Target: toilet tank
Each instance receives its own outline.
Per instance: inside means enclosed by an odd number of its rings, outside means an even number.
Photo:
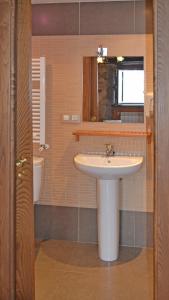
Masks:
[[[35,203],[40,200],[41,185],[42,175],[42,171],[44,163],[44,158],[40,157],[33,157],[33,202]]]

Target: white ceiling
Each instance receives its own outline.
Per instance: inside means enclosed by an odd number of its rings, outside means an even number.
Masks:
[[[81,2],[106,2],[121,1],[142,1],[140,0],[32,0],[32,4],[40,4],[55,3],[67,3],[78,2],[76,3]]]

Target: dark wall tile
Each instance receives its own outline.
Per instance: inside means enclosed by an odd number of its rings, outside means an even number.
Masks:
[[[145,33],[146,31],[146,26],[145,9],[145,1],[136,1],[135,4],[135,33]]]
[[[88,34],[92,35],[96,34],[117,34],[134,33],[134,2],[130,2],[99,2],[81,3],[80,8],[80,33],[83,35]]]
[[[60,4],[50,4],[32,5],[32,34],[35,35],[74,35],[78,34],[79,30],[79,7],[77,3],[64,3],[62,4],[58,3]]]
[[[44,4],[32,5],[32,27],[33,35],[75,35],[79,34],[79,23],[80,25],[80,34],[84,35],[115,34],[152,33],[153,31],[153,13],[152,6],[153,8],[152,0],[141,0],[143,1],[101,2],[96,2],[66,3]]]
[[[82,242],[91,243],[95,243],[98,241],[97,234],[97,211],[96,209],[80,208],[79,211],[79,241]]]
[[[49,234],[51,225],[51,217],[49,218],[50,213],[51,215],[51,210],[50,206],[47,206],[45,207],[41,205],[34,205],[34,211],[35,229],[35,237],[37,240],[42,239],[48,239]]]
[[[153,215],[152,213],[136,212],[135,213],[135,247],[153,247]]]
[[[120,245],[134,247],[135,235],[135,223],[134,225],[135,220],[135,216],[133,212],[127,211],[121,211],[120,214]]]
[[[77,241],[87,243],[97,243],[98,239],[97,234],[97,209],[81,208],[77,208],[61,207],[53,206],[35,205],[35,233],[36,239],[47,239],[66,240]],[[140,212],[128,211],[120,211],[120,245],[124,246],[137,247],[153,247],[153,213]]]
[[[37,239],[49,239],[66,240],[77,241],[78,237],[78,208],[60,207],[55,206],[51,206],[35,205],[35,231],[36,229],[35,235]]]

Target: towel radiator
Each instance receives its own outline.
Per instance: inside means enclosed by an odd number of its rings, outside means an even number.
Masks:
[[[45,114],[46,108],[45,110],[46,98],[46,61],[45,57],[42,57],[38,58],[33,58],[32,61],[32,116],[33,138],[33,143],[37,143],[40,144],[40,147],[45,149],[46,148],[45,135]]]

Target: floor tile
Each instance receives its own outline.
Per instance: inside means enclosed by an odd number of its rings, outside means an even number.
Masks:
[[[120,253],[119,260],[114,263],[106,263],[101,261],[97,255],[97,245],[87,244],[82,244],[74,242],[50,240],[41,242],[40,247],[38,246],[38,251],[36,259],[36,300],[121,300],[129,300],[133,299],[142,300],[153,300],[153,249],[144,249],[125,247],[120,247]]]

